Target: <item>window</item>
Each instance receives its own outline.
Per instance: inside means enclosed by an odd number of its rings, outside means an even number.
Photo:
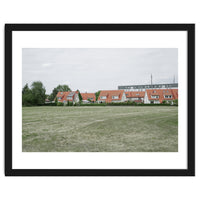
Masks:
[[[172,95],[165,95],[165,98],[172,98]]]
[[[72,100],[72,97],[67,97],[68,100]]]
[[[153,92],[154,93],[156,93],[155,89]]]
[[[120,97],[116,96],[112,96],[112,99],[118,99]]]
[[[101,96],[100,99],[106,99],[106,96]]]
[[[135,94],[138,95],[139,95],[139,93]]]
[[[58,97],[58,100],[61,100],[61,97]]]
[[[61,96],[63,93],[64,92],[61,92]]]
[[[159,96],[155,95],[150,96],[153,98],[159,98]]]

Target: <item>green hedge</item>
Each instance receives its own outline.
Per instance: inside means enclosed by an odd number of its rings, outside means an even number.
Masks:
[[[108,103],[107,106],[172,106],[169,104],[150,104],[138,103],[132,102],[134,103],[126,103],[123,102],[119,103]]]
[[[67,101],[68,102],[63,105],[67,106],[73,106],[73,102]]]
[[[92,103],[88,104],[76,103],[73,105],[73,103],[71,102],[66,103],[66,104],[59,102],[57,104],[55,103],[51,103],[38,105],[36,106],[179,106],[176,104],[173,105],[169,104],[148,104],[140,103],[130,102],[126,102],[110,103]],[[27,106],[22,106],[25,107],[29,107],[34,105],[25,105]]]
[[[101,104],[95,103],[89,103],[91,104],[87,103],[89,104],[78,104],[81,106],[107,106],[107,104],[105,103],[99,103]]]
[[[56,103],[46,103],[48,104],[44,104],[44,106],[56,106]]]
[[[111,102],[113,103],[103,103],[97,104],[99,103],[85,104],[80,104],[80,106],[171,106],[173,105],[167,104],[146,104],[142,103],[128,102],[121,102],[115,103]]]
[[[57,106],[64,106],[64,103],[60,102],[59,103],[58,101]]]

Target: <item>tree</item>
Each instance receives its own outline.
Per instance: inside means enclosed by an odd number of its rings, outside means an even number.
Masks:
[[[99,91],[95,93],[96,98],[96,102],[97,101],[101,91]]]
[[[30,90],[27,83],[26,83],[22,90],[22,95],[23,95],[30,91]]]
[[[36,105],[40,105],[45,103],[45,96],[46,98],[45,94],[46,90],[43,85],[41,81],[36,81],[38,82],[33,82],[31,86],[31,89],[33,97],[33,104]]]
[[[81,94],[79,90],[77,90],[79,98],[79,102],[82,102],[83,99]]]
[[[71,90],[68,85],[59,85],[56,87],[58,91],[64,92],[71,91]]]
[[[51,94],[50,94],[48,99],[51,101],[55,101],[54,100],[58,92],[57,88],[54,88]]]
[[[29,88],[27,83],[23,88],[22,91],[22,105],[27,106],[31,106],[33,103],[33,97],[32,92]]]
[[[62,92],[64,92],[71,91],[71,90],[68,85],[58,85],[57,87],[53,89],[52,93],[50,94],[49,99],[50,101],[54,101],[54,100],[56,96],[59,91]]]
[[[45,94],[45,99],[49,99],[49,96],[51,95]]]
[[[55,104],[57,107],[58,101],[57,96],[55,100]]]

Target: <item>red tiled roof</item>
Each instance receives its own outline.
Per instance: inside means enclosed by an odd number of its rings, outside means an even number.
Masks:
[[[118,101],[122,99],[123,94],[124,90],[102,90],[100,93],[99,98],[98,96],[98,101],[106,101],[104,102],[109,103],[113,101]],[[112,96],[118,96],[118,99],[112,99]],[[106,99],[101,99],[101,96],[106,96]]]
[[[173,100],[178,99],[178,89],[148,89],[146,90],[148,97],[148,99],[151,100],[159,100],[161,104],[163,101],[164,100]],[[172,95],[172,98],[165,98],[165,95]],[[158,98],[153,98],[150,96],[158,96]]]
[[[65,102],[69,101],[73,101],[75,94],[75,93],[79,93],[76,91],[69,91],[67,92],[58,92],[56,96],[57,98],[61,97],[61,99],[58,99],[58,102],[64,102],[65,100]],[[72,97],[72,99],[67,99],[67,98],[70,93],[74,93]]]
[[[57,97],[63,97],[65,95],[69,94],[70,92],[71,91],[67,92],[58,92],[56,96]]]
[[[92,101],[96,101],[96,98],[95,93],[81,93],[82,99],[85,100],[91,99]]]
[[[133,92],[125,92],[127,98],[144,98],[145,94],[145,92],[143,91],[135,91]]]

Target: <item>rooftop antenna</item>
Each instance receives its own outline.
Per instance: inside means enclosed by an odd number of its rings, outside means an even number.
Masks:
[[[152,73],[151,75],[151,86],[152,84]]]

